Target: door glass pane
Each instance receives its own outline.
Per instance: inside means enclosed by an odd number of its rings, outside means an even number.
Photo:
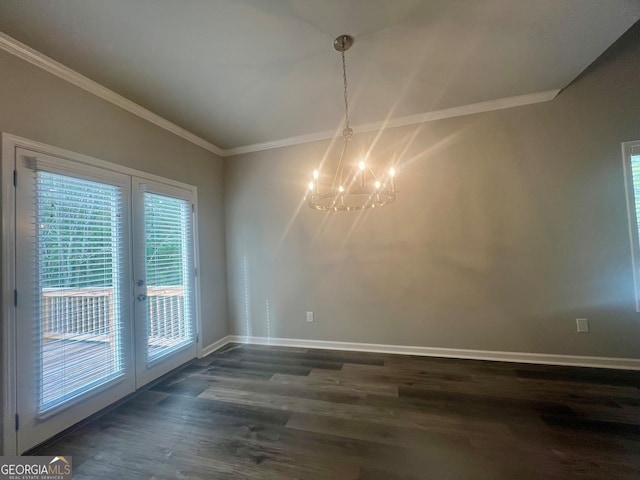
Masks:
[[[39,346],[39,393],[38,412],[44,413],[112,380],[124,374],[123,324],[121,314],[120,267],[123,253],[122,194],[120,187],[58,174],[39,171],[36,176],[36,237],[37,274],[35,280],[37,286],[36,307],[38,321],[35,326],[36,341]]]
[[[168,354],[192,342],[194,333],[190,298],[191,298],[193,266],[191,240],[191,205],[189,201],[147,192],[144,192],[145,240],[147,299],[146,319],[147,331],[147,360],[151,361]]]
[[[640,233],[640,154],[632,154],[630,159],[632,174],[632,178],[634,193],[635,204],[636,218],[638,221],[636,227],[638,230],[639,235]]]

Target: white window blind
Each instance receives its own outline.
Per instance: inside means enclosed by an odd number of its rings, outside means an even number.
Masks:
[[[35,202],[36,226],[36,296],[38,317],[34,325],[34,335],[40,351],[39,413],[46,413],[89,391],[116,379],[124,374],[123,322],[122,315],[120,266],[124,260],[122,213],[123,205],[121,187],[39,170],[36,174]]]
[[[635,210],[637,219],[640,219],[640,146],[630,147],[630,159],[634,197]],[[640,229],[640,225],[636,221],[636,228]]]
[[[191,201],[166,196],[144,191],[146,277],[147,291],[147,310],[146,314],[147,332],[147,358],[149,362],[156,360],[192,342],[194,334],[193,315],[190,298],[193,292],[193,279],[192,232],[192,222]]]

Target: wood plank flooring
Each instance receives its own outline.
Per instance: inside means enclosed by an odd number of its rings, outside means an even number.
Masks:
[[[233,344],[192,364],[91,423],[29,453],[36,455],[72,455],[76,479],[385,479],[509,479],[640,479],[640,372],[550,366]]]

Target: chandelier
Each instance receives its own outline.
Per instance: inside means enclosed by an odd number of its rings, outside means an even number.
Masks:
[[[336,170],[328,173],[322,172],[320,168],[313,171],[312,178],[308,185],[308,205],[313,209],[320,211],[348,211],[379,207],[394,202],[396,198],[395,177],[396,172],[392,164],[385,172],[375,170],[370,161],[369,153],[361,150],[355,142],[349,120],[345,52],[353,45],[354,39],[348,35],[341,35],[334,40],[334,48],[341,53],[343,74],[345,116],[342,147]]]

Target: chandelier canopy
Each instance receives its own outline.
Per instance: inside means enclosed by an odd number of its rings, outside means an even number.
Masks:
[[[321,166],[313,171],[312,178],[308,185],[308,205],[313,209],[320,211],[348,211],[379,207],[394,202],[396,198],[395,177],[396,171],[392,163],[383,170],[377,170],[368,152],[363,152],[355,142],[349,120],[348,107],[347,81],[345,53],[354,43],[353,37],[346,35],[341,35],[334,40],[334,48],[341,53],[343,73],[345,118],[344,124],[342,149],[337,164],[337,168],[329,172],[323,172]]]

